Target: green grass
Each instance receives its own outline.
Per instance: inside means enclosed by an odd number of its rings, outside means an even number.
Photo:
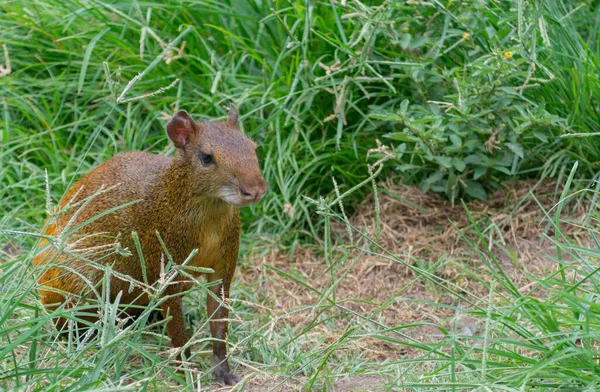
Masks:
[[[301,196],[331,191],[330,174],[345,178],[343,187],[354,184],[366,175],[365,152],[373,144],[365,142],[361,129],[371,121],[357,109],[366,109],[364,99],[349,100],[348,127],[323,122],[335,109],[336,96],[329,89],[339,89],[340,79],[326,76],[319,63],[331,61],[336,45],[311,33],[311,29],[327,29],[339,19],[325,3],[316,8],[266,2],[259,6],[251,3],[206,2],[188,6],[184,3],[111,5],[93,1],[86,6],[74,2],[31,2],[27,8],[16,2],[4,5],[2,41],[9,44],[13,73],[1,82],[8,85],[2,92],[4,107],[2,139],[3,185],[23,177],[22,170],[41,184],[43,172],[34,168],[46,167],[53,182],[51,190],[58,200],[66,184],[102,160],[119,152],[138,149],[170,152],[164,133],[163,112],[169,115],[176,109],[186,109],[201,119],[225,116],[230,101],[238,104],[243,127],[259,144],[265,175],[271,187],[270,198],[257,209],[264,218],[253,227],[260,231],[264,226],[282,232],[301,226],[316,233]],[[176,40],[186,43],[184,57],[167,64],[164,60],[163,46]],[[167,92],[123,103],[117,102],[128,84],[139,73],[144,74],[123,97],[125,101],[166,87],[179,78],[179,83]],[[39,187],[28,197],[33,204],[43,202]],[[283,211],[286,204],[292,204],[296,212],[293,218]],[[344,73],[359,74],[359,68],[345,69]],[[29,141],[35,135],[46,138]]]
[[[589,237],[596,247],[582,248],[563,234],[560,227],[562,204],[546,215],[556,234],[555,242],[560,252],[551,260],[556,266],[545,276],[531,276],[518,287],[503,271],[496,256],[487,250],[488,237],[482,234],[475,219],[462,240],[469,242],[481,266],[464,272],[478,289],[466,289],[440,276],[440,264],[409,263],[410,255],[396,255],[382,247],[361,227],[355,227],[342,215],[337,202],[310,202],[328,223],[340,222],[353,234],[353,245],[341,242],[337,232],[330,232],[324,240],[331,284],[320,290],[302,275],[267,265],[266,269],[277,273],[278,277],[314,293],[316,301],[284,312],[273,307],[274,299],[261,295],[262,287],[271,284],[268,279],[234,286],[232,307],[235,321],[231,325],[230,347],[234,366],[249,378],[265,374],[275,378],[269,388],[288,382],[304,389],[327,390],[344,378],[375,376],[387,387],[408,390],[469,390],[486,387],[495,390],[594,390],[600,386],[598,359],[600,312],[597,302],[599,281],[597,261],[600,257],[597,228],[589,227]],[[53,315],[76,317],[76,311],[85,312],[88,305],[82,304],[73,311],[58,310],[49,315],[40,307],[29,261],[31,253],[3,263],[0,281],[1,326],[0,384],[3,388],[56,390],[125,389],[129,386],[147,389],[179,388],[177,383],[210,385],[210,346],[203,308],[207,286],[200,282],[185,299],[186,317],[195,330],[193,361],[200,367],[188,369],[185,374],[175,373],[173,359],[167,356],[168,342],[163,338],[164,322],[152,320],[149,308],[130,325],[119,321],[115,306],[100,300],[102,322],[96,324],[97,336],[87,343],[81,343],[74,335],[65,340],[57,337],[49,321]],[[403,289],[373,310],[362,311],[346,299],[337,299],[336,292],[346,275],[366,254],[410,268],[418,280],[425,281],[440,293],[453,299],[452,304],[406,298]],[[408,325],[390,324],[382,315],[384,311],[408,302],[423,303],[432,310],[449,306],[455,314],[472,317],[479,327],[475,333],[468,333],[451,322],[416,322]],[[410,348],[416,353],[406,358],[377,360],[364,356],[359,345],[385,341],[387,349],[399,352]],[[430,341],[419,341],[406,334],[409,329],[428,324],[435,327],[441,337]],[[563,204],[576,197],[569,189],[574,169],[563,191]],[[298,326],[286,320],[295,315],[302,315],[305,321]],[[246,237],[242,254],[257,240]],[[595,221],[598,215],[596,204],[589,209]],[[242,266],[241,275],[251,272]]]
[[[600,133],[599,83],[600,13],[596,2],[536,1],[391,2],[317,1],[76,1],[4,1],[0,7],[0,44],[6,44],[13,72],[0,79],[0,250],[9,238],[26,250],[15,259],[0,259],[0,389],[34,390],[145,389],[156,390],[211,383],[209,345],[204,312],[205,284],[186,297],[186,318],[198,331],[195,361],[201,370],[179,374],[165,352],[171,345],[163,336],[164,322],[152,320],[149,310],[130,325],[115,323],[115,307],[104,302],[97,337],[87,343],[57,338],[48,314],[40,305],[30,263],[43,220],[72,183],[101,162],[123,151],[145,150],[168,155],[174,152],[164,134],[165,118],[182,108],[202,119],[225,117],[230,102],[238,104],[243,130],[260,144],[258,152],[270,193],[258,206],[243,210],[242,272],[274,248],[292,252],[299,246],[315,248],[328,264],[331,284],[324,292],[302,276],[266,266],[284,280],[316,293],[317,302],[283,315],[261,291],[269,280],[235,285],[233,293],[232,361],[245,375],[267,374],[282,382],[289,378],[304,389],[327,390],[346,376],[379,375],[387,387],[411,390],[594,390],[600,387],[598,360],[599,323],[597,261],[600,255],[596,226],[597,206],[592,202],[585,222],[593,248],[581,248],[560,231],[562,206],[547,214],[559,252],[553,261],[559,272],[543,277],[530,277],[531,288],[524,293],[502,272],[494,255],[484,249],[488,240],[474,228],[465,237],[479,257],[484,270],[464,273],[490,294],[484,299],[439,277],[439,262],[392,254],[347,219],[355,204],[374,191],[367,166],[383,155],[366,153],[381,140],[393,155],[379,174],[453,197],[482,198],[514,177],[553,176],[568,180],[561,199],[571,195],[574,181],[585,185],[597,178],[600,159],[596,139]],[[465,336],[443,323],[437,326],[445,337],[434,344],[411,340],[403,331],[412,326],[390,325],[381,314],[385,308],[402,306],[403,292],[389,299],[378,312],[360,312],[336,298],[336,288],[345,277],[343,267],[357,264],[365,254],[404,265],[439,294],[453,297],[459,304],[454,311],[472,316],[483,326],[475,336]],[[359,350],[361,343],[385,341],[394,353],[415,346],[419,354],[410,358],[374,360]],[[335,221],[357,241],[343,244],[343,235],[330,229]],[[292,325],[286,320],[295,313],[305,315],[308,325]],[[488,152],[485,144],[492,136],[499,143],[496,152]],[[168,45],[178,49],[185,42],[181,58],[164,50]],[[597,198],[592,191],[576,194],[581,198]],[[75,317],[74,313],[59,309],[57,314]],[[445,305],[427,302],[432,309]]]
[[[0,175],[2,212],[15,211],[28,222],[38,224],[35,206],[43,201],[41,168],[48,170],[53,197],[59,200],[68,184],[98,163],[119,152],[143,149],[172,154],[164,135],[165,117],[183,108],[202,119],[225,116],[230,101],[239,104],[244,130],[260,144],[259,154],[271,189],[268,199],[245,217],[255,231],[288,235],[287,244],[321,233],[323,224],[311,215],[302,196],[316,197],[333,193],[331,177],[336,177],[342,190],[352,187],[367,176],[366,150],[376,147],[377,138],[390,147],[396,159],[386,170],[406,182],[446,194],[449,198],[470,197],[483,198],[509,177],[564,173],[576,159],[581,162],[581,178],[594,178],[600,160],[591,138],[572,138],[572,134],[598,134],[598,35],[600,24],[593,5],[571,5],[555,0],[543,4],[516,2],[451,3],[417,7],[394,2],[383,7],[349,2],[344,7],[334,2],[206,1],[202,2],[168,1],[159,3],[54,1],[6,1],[1,7],[2,25],[0,40],[7,45],[13,73],[0,79],[2,108],[0,135]],[[9,190],[27,176],[33,185],[27,188],[27,206]],[[181,59],[176,52],[162,53],[171,42],[176,49],[185,42]],[[484,143],[493,137],[499,149],[489,154]],[[507,50],[515,54],[509,61],[503,57]],[[355,194],[354,201],[365,197],[364,191]]]

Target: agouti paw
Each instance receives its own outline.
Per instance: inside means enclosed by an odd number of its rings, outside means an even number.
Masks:
[[[214,371],[214,376],[217,382],[221,384],[233,386],[231,385],[236,385],[236,384],[242,379],[224,367],[218,366]]]

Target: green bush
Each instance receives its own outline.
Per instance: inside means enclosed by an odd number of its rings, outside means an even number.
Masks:
[[[420,7],[414,12],[418,17],[404,24],[403,31],[389,30],[386,34],[390,44],[389,52],[397,51],[402,58],[417,57],[424,64],[412,67],[402,82],[413,87],[405,100],[393,99],[383,105],[370,107],[370,117],[382,121],[375,126],[388,128],[389,132],[385,136],[393,146],[398,162],[396,170],[425,191],[430,190],[445,194],[452,199],[465,196],[484,200],[488,192],[498,189],[503,182],[516,175],[522,175],[533,168],[541,168],[553,154],[568,146],[558,136],[573,132],[565,112],[554,105],[556,94],[551,91],[553,86],[564,81],[559,75],[558,60],[546,53],[563,42],[550,41],[545,25],[549,10],[535,4],[484,2],[454,2],[447,7]],[[407,9],[399,9],[389,15],[390,21],[398,20]],[[556,35],[571,26],[563,27],[555,26]],[[590,11],[588,21],[596,17]],[[591,151],[582,158],[595,154]],[[580,45],[579,52],[586,48]]]

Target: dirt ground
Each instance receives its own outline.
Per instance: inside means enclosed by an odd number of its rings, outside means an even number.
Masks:
[[[461,334],[473,335],[481,322],[451,308],[471,309],[448,291],[471,293],[470,299],[485,307],[490,291],[481,283],[489,280],[489,271],[481,257],[461,235],[476,244],[476,248],[484,252],[487,248],[497,259],[501,267],[523,294],[534,287],[530,276],[543,277],[558,267],[548,256],[556,255],[553,228],[538,203],[553,217],[562,187],[553,182],[518,181],[491,195],[487,201],[473,201],[466,204],[486,241],[480,241],[461,203],[456,205],[436,195],[422,193],[419,189],[389,182],[381,184],[380,201],[381,226],[379,244],[405,263],[393,260],[382,251],[359,240],[359,235],[354,233],[353,238],[358,247],[350,251],[346,259],[342,258],[343,250],[334,252],[329,265],[321,256],[309,249],[298,248],[291,262],[289,254],[274,252],[262,259],[254,259],[239,276],[246,282],[269,282],[261,287],[266,306],[275,314],[282,315],[282,324],[303,325],[313,319],[314,313],[292,311],[319,301],[319,295],[293,279],[282,278],[271,266],[310,284],[321,292],[332,285],[331,270],[337,270],[336,276],[346,275],[337,286],[336,299],[353,311],[367,316],[387,301],[395,298],[395,303],[380,314],[388,326],[423,324],[402,331],[417,341],[436,340],[440,335],[440,328],[457,328]],[[420,356],[418,350],[367,338],[352,343],[373,361]],[[587,216],[589,203],[584,199],[570,203],[563,211],[562,231],[579,244],[587,243],[587,232],[576,223]],[[364,201],[350,220],[355,227],[375,238],[376,218],[373,197]],[[376,390],[384,385],[381,379],[367,376],[341,380],[333,387],[337,391]],[[249,383],[245,391],[271,390],[281,382],[276,379],[257,378]],[[442,289],[414,272],[415,267],[426,269],[452,287],[451,291]],[[316,327],[317,331],[336,337],[350,318],[341,317],[333,331],[321,324]],[[346,225],[337,222],[332,229],[335,237],[349,243]],[[283,383],[276,391],[298,390],[302,385]],[[544,296],[539,289],[530,295]]]

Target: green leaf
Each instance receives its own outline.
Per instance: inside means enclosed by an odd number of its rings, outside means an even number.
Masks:
[[[466,166],[464,161],[461,159],[456,157],[452,159],[453,165],[459,172],[463,172]]]
[[[412,38],[411,34],[406,33],[402,35],[402,36],[399,43],[402,49],[407,49],[409,46]]]
[[[406,142],[415,142],[419,140],[418,138],[410,134],[408,134],[401,132],[397,132],[393,133],[389,133],[384,135],[384,137],[394,140]]]
[[[409,100],[408,99],[404,99],[401,103],[400,108],[400,112],[404,114],[406,114],[408,108],[409,102]]]
[[[439,181],[443,178],[443,174],[439,171],[437,171],[432,174],[426,179],[423,182],[427,184],[432,184]]]
[[[390,121],[398,122],[403,121],[402,117],[396,114],[392,113],[372,113],[368,115],[370,116],[368,117],[379,120]]]
[[[487,34],[489,39],[491,40],[496,34],[496,30],[491,26],[489,26],[485,28],[485,30]]]
[[[515,156],[507,151],[504,151],[504,152],[500,158],[495,160],[494,165],[495,166],[503,166],[507,167],[512,166],[513,161]]]
[[[472,165],[488,165],[489,161],[489,158],[483,154],[477,153],[478,154],[473,154],[468,156],[464,158],[464,162],[467,164]]]
[[[428,105],[432,113],[437,116],[441,115],[441,110],[439,105],[435,103],[431,102],[429,102]]]
[[[543,132],[539,131],[534,131],[533,134],[535,137],[544,143],[547,143],[548,141],[548,137]]]
[[[404,164],[396,166],[396,170],[400,171],[401,172],[405,172],[411,170],[415,170],[421,169],[421,166],[410,164]]]
[[[508,175],[512,175],[511,171],[507,168],[508,167],[502,166],[497,165],[493,167],[494,169],[499,171]]]
[[[425,77],[425,74],[422,68],[418,67],[420,68],[415,68],[411,73],[411,75],[412,79],[418,82],[423,82]]]
[[[81,93],[84,84],[86,73],[92,52],[96,44],[103,35],[110,31],[110,28],[105,28],[92,39],[89,44],[84,55],[84,57],[78,83],[78,93]]]
[[[473,181],[465,181],[466,186],[464,188],[465,193],[470,196],[477,199],[482,200],[487,200],[487,195],[484,188],[483,187],[480,183]]]
[[[478,180],[481,177],[487,173],[488,167],[484,166],[480,166],[475,169],[473,177],[474,180]]]
[[[456,146],[459,147],[462,145],[462,141],[460,137],[454,134],[449,136],[450,141]]]
[[[434,158],[436,159],[436,161],[442,166],[446,168],[451,168],[452,166],[452,158],[448,157],[438,156]]]
[[[521,144],[508,142],[504,144],[514,153],[521,158],[525,157],[524,156],[524,154],[523,147],[520,145]]]
[[[425,36],[419,36],[412,40],[412,41],[410,44],[410,49],[412,50],[417,49],[424,45],[427,41],[427,37]]]

